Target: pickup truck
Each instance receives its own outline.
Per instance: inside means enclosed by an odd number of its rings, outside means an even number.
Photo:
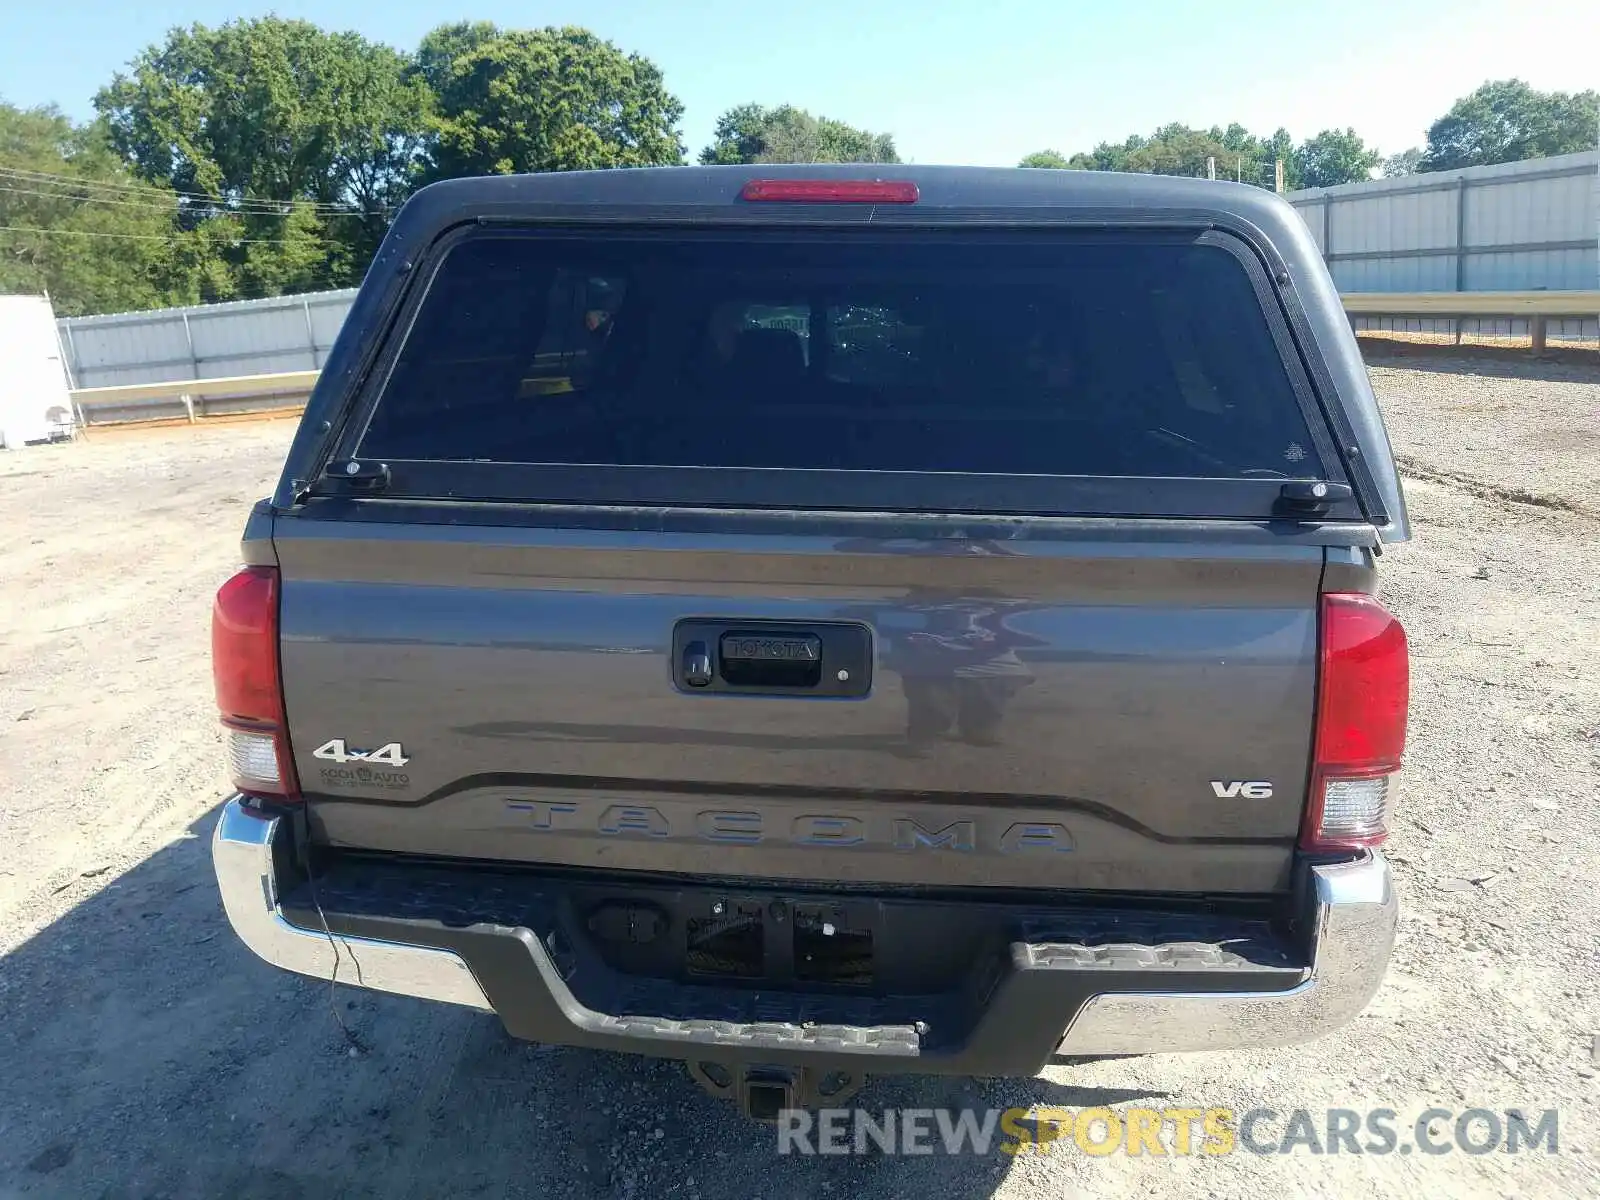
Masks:
[[[1406,635],[1375,596],[1382,548],[1409,536],[1401,486],[1357,346],[1308,229],[1282,199],[1246,185],[1069,171],[810,166],[641,170],[453,180],[422,189],[396,217],[320,375],[273,495],[254,506],[243,535],[243,567],[216,595],[214,681],[234,787],[214,831],[214,865],[229,921],[250,950],[290,972],[494,1012],[513,1038],[682,1059],[699,1083],[759,1118],[845,1098],[873,1072],[1031,1076],[1055,1059],[1295,1044],[1350,1022],[1381,983],[1398,914],[1382,844],[1395,802],[1409,697]]]

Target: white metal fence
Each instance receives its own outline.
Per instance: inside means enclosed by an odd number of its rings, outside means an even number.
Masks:
[[[1593,290],[1600,284],[1600,152],[1592,152],[1293,192],[1285,197],[1299,210],[1324,256],[1341,293],[1456,293]],[[1508,316],[1425,318],[1413,314],[1366,314],[1353,317],[1357,331],[1466,336],[1479,340],[1524,339],[1536,333],[1527,318]],[[1557,341],[1600,341],[1600,321],[1593,315],[1549,321],[1548,338]]]
[[[61,319],[58,323],[72,386],[80,389],[172,381],[260,375],[320,369],[357,293],[354,289],[201,306]]]
[[[1588,290],[1600,285],[1600,249],[1597,245],[1600,151],[1292,192],[1286,196],[1306,220],[1341,292]]]

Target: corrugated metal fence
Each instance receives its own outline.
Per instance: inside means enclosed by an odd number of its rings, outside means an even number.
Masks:
[[[1498,291],[1503,290],[1585,290],[1597,287],[1597,175],[1600,153],[1593,152],[1294,192],[1285,197],[1300,211],[1329,264],[1340,292]]]
[[[58,323],[74,388],[88,388],[182,380],[256,375],[320,369],[357,292],[348,290],[171,309],[61,319]]]
[[[1600,152],[1592,152],[1294,192],[1285,197],[1300,211],[1324,255],[1340,293],[1590,290],[1600,287]],[[1493,337],[1526,335],[1526,321],[1489,318],[1473,320],[1460,327],[1450,320],[1370,316],[1357,318],[1357,329],[1429,332],[1461,331]],[[1551,338],[1600,338],[1600,321],[1571,319],[1550,322]]]

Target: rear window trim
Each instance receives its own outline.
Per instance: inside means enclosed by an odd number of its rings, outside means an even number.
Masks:
[[[971,474],[939,472],[845,471],[819,469],[500,463],[470,461],[389,459],[389,497],[467,502],[862,512],[957,513],[1050,517],[1105,516],[1258,521],[1275,515],[1283,479]],[[1354,500],[1341,502],[1317,519],[1324,521],[1362,520]]]
[[[394,498],[486,503],[643,505],[672,508],[837,511],[964,512],[1005,516],[1104,516],[1257,521],[1283,517],[1276,505],[1284,479],[1123,476],[1042,476],[590,464],[384,459],[392,472],[386,492]],[[355,458],[412,329],[450,253],[463,242],[476,239],[583,240],[595,237],[682,239],[686,236],[765,239],[775,226],[519,220],[490,217],[448,229],[429,246],[396,307],[370,371],[355,392],[329,459]],[[984,225],[975,232],[1007,240],[1060,235],[1106,241],[1185,241],[1218,246],[1239,260],[1251,285],[1328,482],[1348,482],[1344,458],[1298,346],[1282,298],[1255,247],[1239,231],[1172,219],[1089,226],[1069,222]],[[921,236],[972,238],[974,225],[901,224],[891,228],[780,226],[785,237],[800,240]],[[1366,520],[1360,495],[1332,506],[1319,520],[1335,522]],[[749,494],[711,496],[693,482],[697,476],[752,486]],[[803,475],[817,487],[773,497],[768,489],[779,483],[791,487]],[[931,503],[917,502],[935,481],[960,484]],[[999,494],[1006,487],[1040,498],[1024,505]],[[1132,506],[1127,501],[1142,491],[1166,505]],[[573,486],[581,477],[605,482],[603,487]],[[1248,501],[1218,508],[1218,500]],[[882,496],[912,497],[901,504]],[[658,490],[668,480],[679,490]]]
[[[606,504],[567,504],[518,501],[460,501],[353,494],[314,497],[280,520],[306,521],[333,537],[340,522],[359,522],[370,527],[365,536],[382,538],[384,527],[400,525],[448,525],[458,529],[479,528],[492,541],[496,530],[529,528],[679,535],[769,536],[775,534],[831,540],[866,537],[915,542],[970,540],[1010,543],[1063,540],[1096,543],[1138,541],[1261,546],[1269,554],[1272,547],[1293,544],[1372,548],[1379,543],[1372,526],[1362,522],[1302,520],[1292,521],[1154,517],[1074,516],[812,510]]]

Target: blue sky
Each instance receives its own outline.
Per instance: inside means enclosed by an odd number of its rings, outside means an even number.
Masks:
[[[662,66],[668,85],[686,104],[684,136],[692,154],[706,142],[718,112],[740,101],[791,102],[895,137],[902,155],[915,161],[1008,165],[1035,148],[1077,150],[1176,120],[1201,127],[1236,120],[1263,134],[1282,124],[1298,139],[1330,126],[1350,126],[1387,153],[1421,143],[1429,121],[1486,78],[1522,77],[1540,88],[1570,90],[1600,86],[1600,3],[1485,0],[1339,0],[1211,0],[1205,3],[1113,3],[1108,0],[792,0],[767,4],[754,0],[548,0],[540,6],[483,0],[458,8],[427,0],[283,0],[266,6],[235,0],[4,0],[0,13],[0,98],[23,105],[53,102],[79,118],[91,114],[91,94],[128,59],[174,24],[208,23],[276,11],[409,48],[433,25],[456,19],[489,19],[508,26],[579,23]]]

